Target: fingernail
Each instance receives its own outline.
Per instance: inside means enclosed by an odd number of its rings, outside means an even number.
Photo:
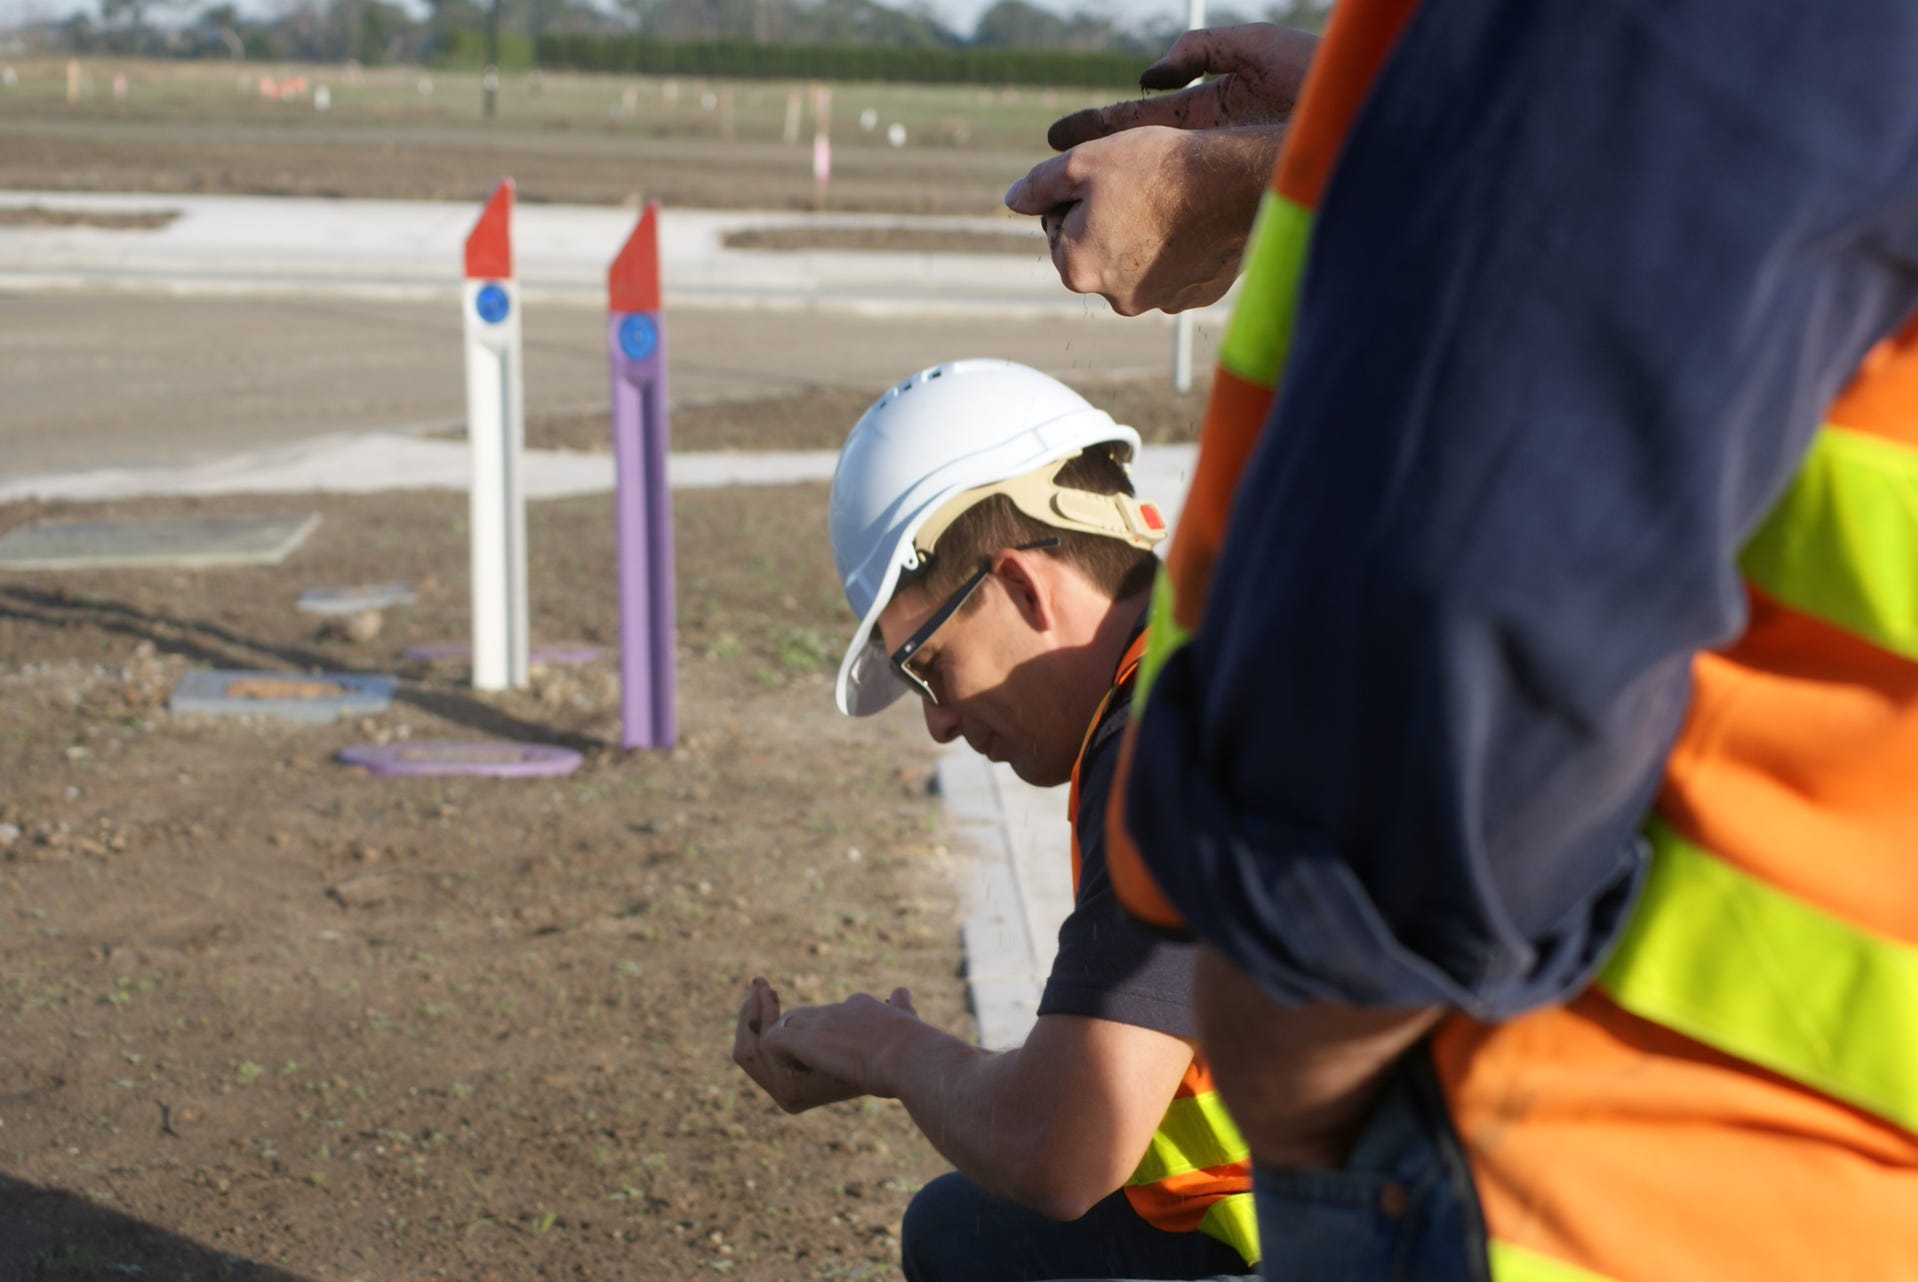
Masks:
[[[1024,177],[1014,181],[1006,190],[1003,200],[1008,207],[1016,207],[1016,202],[1024,200],[1026,182]]]

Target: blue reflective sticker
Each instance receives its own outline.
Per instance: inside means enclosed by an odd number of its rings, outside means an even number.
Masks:
[[[657,327],[651,316],[645,313],[635,313],[627,316],[619,327],[618,338],[621,349],[627,358],[636,361],[646,360],[657,350],[659,336]]]
[[[511,308],[510,298],[505,289],[497,283],[489,282],[481,288],[476,297],[475,304],[477,314],[486,324],[498,324],[506,318]]]

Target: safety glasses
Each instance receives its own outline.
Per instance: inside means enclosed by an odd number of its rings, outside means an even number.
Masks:
[[[952,593],[904,643],[888,657],[892,669],[906,685],[930,704],[937,706],[940,701],[925,677],[911,667],[911,661],[949,619],[962,608],[970,597],[992,573],[992,561],[988,559]],[[1013,550],[1028,551],[1058,547],[1061,539],[1054,537],[1019,545]]]

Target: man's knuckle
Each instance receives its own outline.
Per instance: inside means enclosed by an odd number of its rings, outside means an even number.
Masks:
[[[1103,273],[1091,267],[1075,261],[1070,261],[1062,272],[1062,279],[1067,288],[1073,292],[1084,294],[1102,293]]]

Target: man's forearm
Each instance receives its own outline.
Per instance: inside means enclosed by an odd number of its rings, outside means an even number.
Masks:
[[[1047,1128],[1061,1120],[1053,1093],[1021,1079],[1021,1051],[987,1052],[916,1018],[906,1000],[883,1004],[859,995],[838,1005],[798,1009],[775,1021],[742,1064],[783,1068],[774,1096],[804,1096],[808,1085],[842,1083],[853,1093],[900,1100],[924,1134],[956,1168],[983,1187],[1050,1215],[1063,1207],[1040,1159],[1048,1152]],[[1052,1144],[1051,1151],[1080,1155],[1093,1144]],[[742,1012],[742,1030],[749,1014],[765,1015],[777,1007]]]
[[[1272,1167],[1336,1167],[1343,1164],[1391,1067],[1440,1018],[1440,1008],[1369,1008],[1323,1005],[1284,1006],[1274,1002],[1212,948],[1202,949],[1195,984],[1202,1047],[1222,1094],[1257,1163]]]
[[[890,1048],[884,1059],[884,1076],[890,1093],[898,1099],[934,1147],[962,1173],[986,1189],[1023,1203],[1031,1196],[1026,1184],[1035,1132],[1043,1129],[1040,1119],[1029,1117],[1018,1092],[1008,1089],[1016,1072],[1018,1051],[990,1053],[930,1026],[922,1026]]]
[[[1022,1048],[997,1054],[984,1051],[917,1019],[902,990],[887,1004],[861,994],[836,1005],[795,1009],[762,1037],[759,1052],[779,1063],[791,1061],[864,1093],[899,1099],[940,1152],[976,1183],[1054,1219],[1074,1219],[1123,1183],[1138,1161],[1191,1059],[1191,1043],[1171,1034],[1093,1017],[1058,1014],[1041,1016]]]
[[[1124,1159],[1097,1164],[1098,1138],[1064,1133],[1073,1130],[1045,1091],[1024,1080],[1025,1047],[997,1053],[982,1050],[929,1027],[896,1049],[886,1077],[898,1087],[894,1092],[925,1136],[954,1167],[983,1188],[1056,1220],[1073,1220],[1122,1182],[1129,1172]]]

